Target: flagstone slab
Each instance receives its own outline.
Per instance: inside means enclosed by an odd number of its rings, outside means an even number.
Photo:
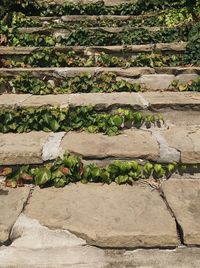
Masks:
[[[188,245],[200,245],[200,211],[199,207],[200,201],[200,179],[170,179],[162,184],[162,189],[167,201],[175,216],[177,221],[181,227],[183,231],[183,235],[184,243]]]
[[[32,132],[28,133],[21,133],[13,134],[15,133],[0,134],[0,165],[6,165],[27,164],[36,164],[43,163],[42,154],[43,147],[46,141],[47,141],[50,134],[43,132]]]
[[[42,224],[50,228],[57,229],[64,229],[69,231],[86,240],[88,244],[104,247],[148,247],[157,246],[161,247],[176,246],[178,243],[175,222],[171,216],[165,204],[157,191],[152,191],[152,187],[135,185],[133,186],[119,186],[115,184],[110,185],[92,184],[86,185],[79,183],[75,185],[73,184],[61,189],[52,188],[46,189],[42,189],[36,188],[25,210],[27,216],[37,220]]]
[[[10,233],[11,229],[18,217],[21,212],[30,192],[30,188],[25,187],[23,188],[12,189],[6,188],[0,188],[0,245],[7,241],[9,238]]]
[[[98,109],[105,109],[115,107],[130,107],[136,109],[143,107],[144,105],[138,93],[129,93],[124,92],[120,93],[110,93],[112,94],[104,93],[86,93],[74,94],[70,94],[69,105],[77,107],[78,106],[93,106]]]
[[[24,107],[33,107],[50,106],[61,106],[66,107],[68,106],[69,98],[69,94],[61,94],[59,95],[42,95],[44,96],[37,95],[33,95],[22,103],[21,106]]]
[[[81,133],[74,132],[70,132],[66,134],[61,143],[61,148],[75,154],[80,155],[84,158],[89,159],[100,159],[111,158],[132,159],[137,158],[146,159],[150,159],[156,161],[159,156],[159,147],[158,143],[154,137],[152,136],[151,132],[141,130],[133,129],[123,131],[120,135],[114,136],[108,136],[100,133],[96,133],[80,132]]]
[[[31,94],[4,94],[0,95],[0,106],[8,107],[9,106],[16,106],[21,105],[21,103],[28,99],[29,97],[30,99]]]
[[[200,109],[200,94],[197,92],[150,92],[146,92],[142,94],[144,95],[143,96],[149,104],[150,109],[151,108],[157,109],[164,108],[172,108],[170,107],[177,108],[185,108],[183,109],[191,108]]]
[[[164,137],[167,142],[169,146],[174,148],[181,152],[181,162],[190,164],[195,163],[200,163],[200,130],[199,126],[194,126],[186,127],[182,126],[184,127],[172,127],[168,129],[161,131],[161,135]]]

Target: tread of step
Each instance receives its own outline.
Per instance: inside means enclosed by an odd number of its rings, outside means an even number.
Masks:
[[[72,15],[54,16],[47,16],[43,17],[39,16],[26,16],[27,19],[29,19],[41,21],[46,21],[50,22],[55,21],[66,22],[70,22],[89,21],[102,21],[106,20],[125,21],[139,18],[143,19],[158,16],[158,13],[144,13],[146,14],[136,15]],[[159,12],[159,14],[163,13],[164,12]]]
[[[164,27],[151,27],[147,26],[139,27],[137,26],[133,27],[129,26],[117,27],[102,27],[98,26],[100,27],[88,27],[85,29],[90,30],[94,30],[106,33],[121,33],[129,31],[129,32],[133,32],[137,30],[142,30],[140,29],[146,30],[151,32],[155,32],[166,29],[168,28]],[[56,36],[56,37],[71,33],[77,31],[77,29],[66,29],[50,28],[43,26],[45,27],[22,27],[18,28],[18,31],[21,33],[36,34],[52,34]]]
[[[15,134],[11,133],[5,134],[0,134],[0,165],[36,164],[41,164],[46,161],[55,159],[66,151],[82,156],[86,160],[99,162],[101,159],[103,164],[115,159],[128,160],[136,159],[156,161],[163,163],[178,162],[190,164],[200,163],[200,131],[198,126],[189,126],[187,127],[171,127],[167,129],[155,130],[131,129],[122,131],[120,135],[111,137],[98,133],[93,134],[86,132],[71,132],[67,133],[63,132],[54,133],[41,132],[43,131]]]
[[[149,52],[153,50],[157,50],[165,52],[184,52],[187,44],[186,42],[175,42],[173,43],[163,43],[151,44],[135,45],[113,46],[64,46],[54,47],[54,50],[60,52],[68,52],[66,51],[72,50],[76,52],[82,53],[87,55],[89,53],[97,53],[103,52],[112,54],[113,53],[132,53],[145,52]],[[45,48],[46,47],[0,47],[0,55],[28,55],[35,51],[39,51]]]
[[[155,92],[133,93],[122,92],[118,93],[90,93],[68,94],[48,95],[44,95],[40,96],[28,94],[4,94],[0,95],[0,107],[39,107],[49,105],[51,106],[70,107],[86,106],[90,105],[95,107],[99,110],[104,110],[113,108],[118,107],[130,107],[136,109],[144,109],[155,110],[164,109],[164,108],[177,110],[181,108],[187,109],[191,109],[200,110],[200,94],[197,92]]]

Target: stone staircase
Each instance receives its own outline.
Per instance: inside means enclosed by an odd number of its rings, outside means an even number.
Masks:
[[[200,96],[199,92],[179,91],[173,86],[174,82],[186,85],[200,76],[200,66],[157,66],[153,67],[148,64],[141,66],[134,63],[124,66],[124,62],[129,62],[144,53],[152,55],[162,54],[164,56],[183,55],[187,45],[185,41],[166,43],[121,44],[100,46],[94,45],[82,46],[78,44],[66,46],[57,44],[52,46],[53,52],[66,55],[71,51],[86,61],[90,59],[94,60],[87,66],[74,66],[68,62],[66,66],[42,65],[44,58],[31,66],[29,59],[34,55],[43,51],[43,47],[19,46],[0,46],[1,69],[0,76],[5,82],[0,87],[0,110],[4,109],[5,114],[11,111],[33,108],[33,112],[45,107],[58,107],[61,113],[64,108],[72,109],[85,106],[92,106],[95,112],[109,114],[119,108],[135,110],[145,115],[161,116],[162,120],[156,124],[148,121],[137,128],[127,123],[121,127],[119,135],[110,136],[103,133],[91,133],[79,129],[68,132],[63,130],[47,131],[34,127],[27,132],[17,133],[16,128],[0,133],[0,171],[10,167],[16,169],[23,165],[40,166],[55,160],[66,151],[82,157],[84,164],[95,163],[102,168],[115,160],[128,161],[137,160],[144,165],[147,161],[160,164],[176,163],[187,167],[182,173],[176,172],[169,178],[156,179],[152,177],[135,182],[131,185],[123,185],[95,183],[83,184],[70,184],[63,188],[46,187],[39,188],[31,184],[13,189],[5,187],[5,177],[1,171],[0,183],[0,267],[73,267],[77,268],[102,267],[107,268],[120,267],[200,267],[199,249],[200,241],[200,222],[199,201],[200,183],[199,179],[200,149]],[[139,18],[146,19],[156,14],[145,14],[137,16],[95,15],[68,15],[60,17],[26,17],[41,23],[40,27],[18,27],[19,33],[38,34],[60,38],[75,31],[74,25],[88,24],[87,29],[98,32],[118,34],[128,31],[133,32],[140,29],[141,25],[125,28],[131,20]],[[94,92],[86,93],[82,92],[38,95],[28,92],[24,93],[16,90],[12,80],[24,74],[39,79],[54,88],[59,83],[87,72],[92,78],[102,74],[114,74],[117,80],[139,85],[142,90],[135,92]],[[102,53],[120,59],[112,67],[98,61]],[[144,26],[145,30],[152,32],[158,32],[164,28]],[[0,124],[0,128],[7,123],[5,119]],[[25,58],[29,63],[22,65]],[[57,28],[52,27],[52,23],[57,24]],[[105,21],[112,26],[105,26]],[[111,0],[108,5],[114,5]],[[14,123],[20,124],[20,119]]]

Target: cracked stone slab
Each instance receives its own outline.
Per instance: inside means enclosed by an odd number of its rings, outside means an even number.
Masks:
[[[26,217],[24,214],[21,214],[14,226],[11,235],[12,244],[8,247],[0,247],[0,258],[1,268],[12,267],[39,267],[77,267],[79,268],[84,267],[91,268],[96,267],[100,268],[104,265],[105,261],[104,251],[100,249],[88,246],[84,240],[79,238],[65,230],[51,230],[39,224],[37,220]]]
[[[25,187],[27,188],[8,189],[10,188],[0,188],[0,244],[2,244],[8,240],[9,238],[10,232],[13,225],[17,219],[23,208],[24,204],[27,200],[30,190],[30,188]]]
[[[196,179],[192,180],[193,179],[170,179],[162,184],[162,189],[167,201],[183,231],[183,235],[184,243],[188,245],[200,245],[200,212],[199,208],[200,200],[200,180]]]
[[[152,267],[157,268],[164,268],[167,262],[169,268],[174,268],[178,267],[185,268],[199,268],[200,264],[199,256],[200,252],[200,248],[180,248],[173,250],[149,249],[127,250],[106,250],[88,246],[85,241],[77,237],[71,233],[65,230],[52,230],[43,226],[36,220],[21,214],[14,225],[11,233],[12,245],[5,247],[0,247],[0,258],[1,268],[47,268],[51,267],[64,268],[95,268],[123,268],[148,268]]]
[[[150,106],[150,108],[160,109],[161,108],[171,108],[169,107],[178,108],[182,107],[187,108],[195,108],[200,109],[200,94],[197,92],[150,92],[147,92],[143,93],[144,98],[149,102]]]
[[[7,165],[28,164],[36,164],[43,163],[42,154],[43,146],[46,142],[48,140],[49,134],[44,132],[32,132],[28,133],[21,133],[13,134],[15,133],[0,134],[0,165]]]
[[[4,107],[13,106],[18,106],[20,105],[25,101],[31,97],[31,94],[3,94],[1,95],[0,96],[0,106],[6,106]]]
[[[136,109],[140,108],[144,106],[140,99],[139,95],[136,93],[128,93],[124,92],[122,93],[110,93],[112,94],[104,93],[90,93],[70,94],[70,96],[69,105],[73,107],[82,106],[86,106],[90,105],[95,107],[98,109],[105,109],[115,107],[126,107],[128,106]]]
[[[104,247],[119,247],[123,248],[138,247],[150,247],[154,246],[163,247],[176,246],[178,243],[175,222],[171,216],[165,204],[160,196],[158,191],[152,191],[151,187],[138,185],[130,186],[126,185],[122,186],[114,185],[88,184],[86,185],[79,183],[75,185],[73,184],[61,189],[52,188],[46,189],[42,189],[36,188],[25,210],[25,214],[29,217],[36,219],[42,224],[50,228],[67,230],[86,240],[88,244]]]
[[[170,147],[174,148],[180,152],[181,154],[181,162],[191,164],[196,163],[200,163],[200,130],[198,126],[192,126],[190,127],[172,127],[168,129],[164,130],[161,130],[161,134],[167,142]]]
[[[159,156],[159,147],[157,142],[155,138],[151,134],[151,132],[140,130],[134,129],[123,131],[120,135],[116,136],[108,136],[98,133],[90,134],[92,133],[84,132],[77,133],[75,132],[70,132],[66,134],[61,143],[61,148],[70,152],[83,156],[83,158],[94,159],[114,158],[129,159],[139,158],[143,159],[147,159],[156,161]]]

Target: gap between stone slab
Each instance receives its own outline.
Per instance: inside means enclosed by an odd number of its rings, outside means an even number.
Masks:
[[[175,220],[177,233],[178,239],[180,243],[179,247],[180,246],[186,246],[186,244],[184,242],[184,234],[182,226],[181,226],[176,217],[175,214],[169,204],[165,195],[163,191],[160,186],[159,190],[160,194],[160,195],[165,204],[167,208],[167,209],[171,215],[174,219]]]

